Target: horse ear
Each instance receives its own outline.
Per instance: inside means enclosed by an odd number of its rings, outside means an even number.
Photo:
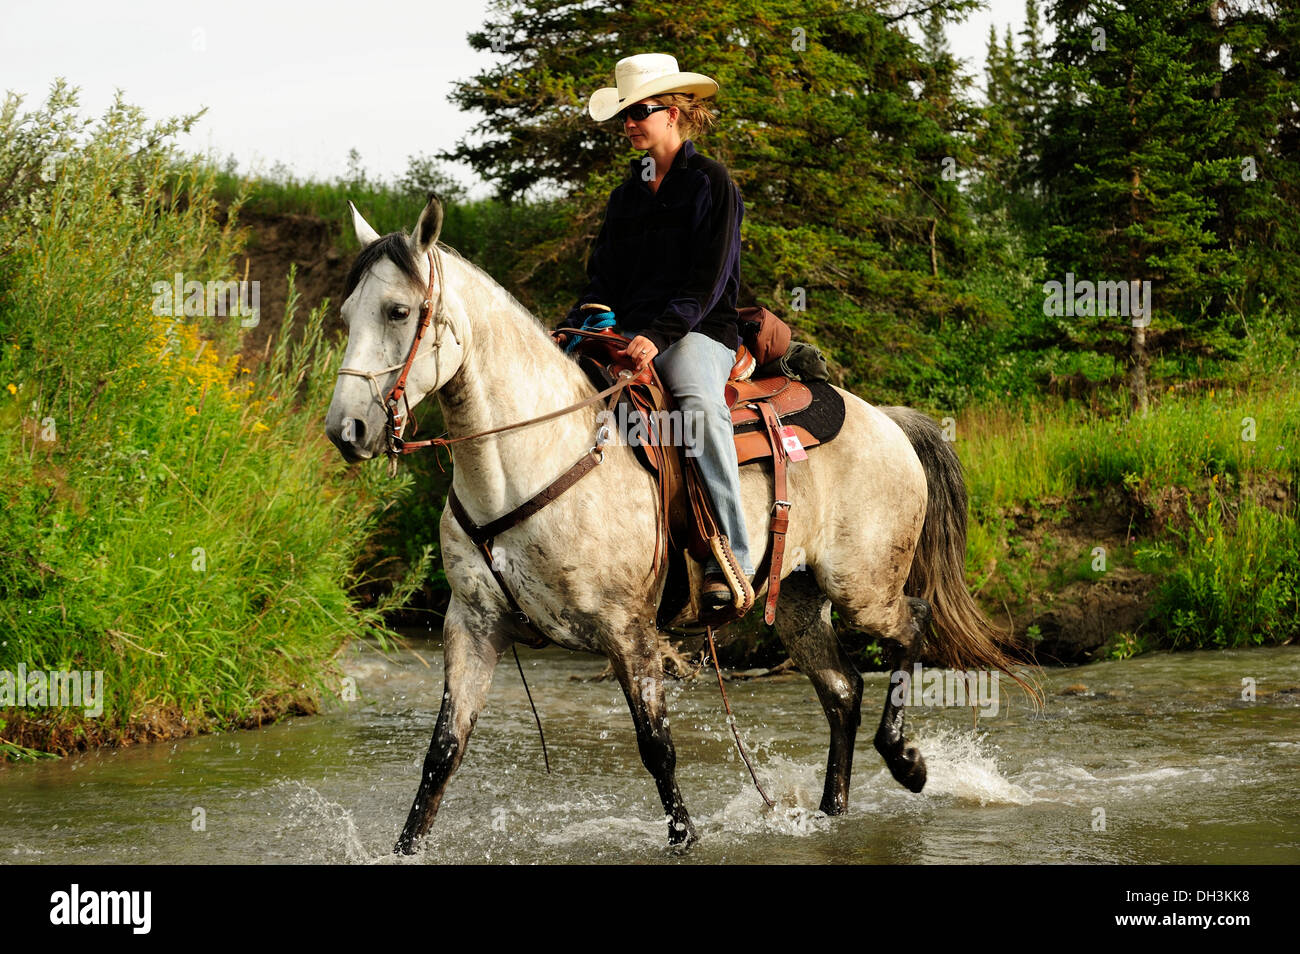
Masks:
[[[422,212],[416,225],[412,238],[414,250],[418,255],[422,255],[431,250],[438,239],[443,221],[443,208],[436,194],[430,192],[428,204]]]
[[[377,232],[364,218],[349,199],[348,204],[352,214],[352,219],[356,236],[360,244],[364,248],[377,241],[382,237]]]

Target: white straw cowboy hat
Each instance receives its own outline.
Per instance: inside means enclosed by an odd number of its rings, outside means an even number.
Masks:
[[[694,93],[697,97],[706,98],[714,95],[720,87],[716,81],[699,73],[679,71],[676,58],[667,54],[650,53],[630,56],[618,61],[615,70],[616,87],[599,88],[590,98],[589,111],[594,120],[602,122],[615,116],[625,107],[646,98],[670,92]]]

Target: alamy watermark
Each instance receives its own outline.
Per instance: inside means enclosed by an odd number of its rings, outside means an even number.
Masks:
[[[999,675],[998,671],[974,670],[968,671],[925,669],[919,662],[914,665],[912,672],[897,670],[891,673],[891,702],[897,706],[925,706],[929,707],[978,706],[980,714],[991,717],[996,716],[999,710]]]
[[[1104,281],[1076,280],[1074,272],[1067,272],[1065,282],[1053,281],[1045,282],[1042,287],[1045,297],[1043,308],[1044,315],[1055,317],[1096,316],[1120,316],[1132,318],[1134,326],[1144,326],[1150,324],[1151,304],[1151,282],[1147,280]]]
[[[648,415],[621,403],[616,411],[604,410],[597,417],[598,435],[597,446],[604,445],[612,439],[618,444],[628,445],[633,444],[667,446],[684,446],[686,456],[698,456],[699,450],[698,436],[701,424],[699,414],[687,414],[680,409],[655,411]]]
[[[82,708],[86,717],[96,718],[102,715],[104,698],[103,689],[104,674],[103,670],[89,671],[36,670],[29,672],[25,663],[19,663],[16,673],[8,670],[0,670],[0,708],[29,706]]]
[[[150,934],[152,893],[148,890],[95,891],[82,889],[78,883],[72,883],[68,891],[56,891],[50,895],[51,908],[49,918],[52,925],[119,925],[131,927],[133,934]]]
[[[172,282],[160,281],[154,282],[151,287],[154,297],[151,310],[155,316],[180,317],[216,317],[239,316],[241,327],[254,327],[260,322],[260,282],[243,280],[215,281],[202,282],[195,280],[186,281],[182,272],[176,272]]]

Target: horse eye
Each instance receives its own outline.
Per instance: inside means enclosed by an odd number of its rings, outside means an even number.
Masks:
[[[396,321],[405,319],[409,317],[410,311],[409,307],[404,305],[395,305],[390,309],[389,318]]]

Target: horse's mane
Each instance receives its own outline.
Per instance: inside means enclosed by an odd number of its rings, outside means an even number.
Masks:
[[[582,394],[594,393],[594,387],[575,362],[543,363],[543,359],[557,353],[546,326],[521,302],[483,269],[446,244],[438,241],[437,248],[462,263],[469,276],[480,282],[483,289],[504,297],[508,305],[516,310],[519,320],[490,322],[484,326],[493,334],[505,334],[533,340],[534,347],[525,349],[526,359],[539,374],[546,368],[559,368],[562,375]],[[350,268],[345,285],[344,301],[350,297],[364,276],[380,261],[386,259],[394,264],[406,280],[422,295],[425,289],[425,281],[421,274],[418,261],[411,249],[409,234],[398,231],[386,235],[362,249]]]

